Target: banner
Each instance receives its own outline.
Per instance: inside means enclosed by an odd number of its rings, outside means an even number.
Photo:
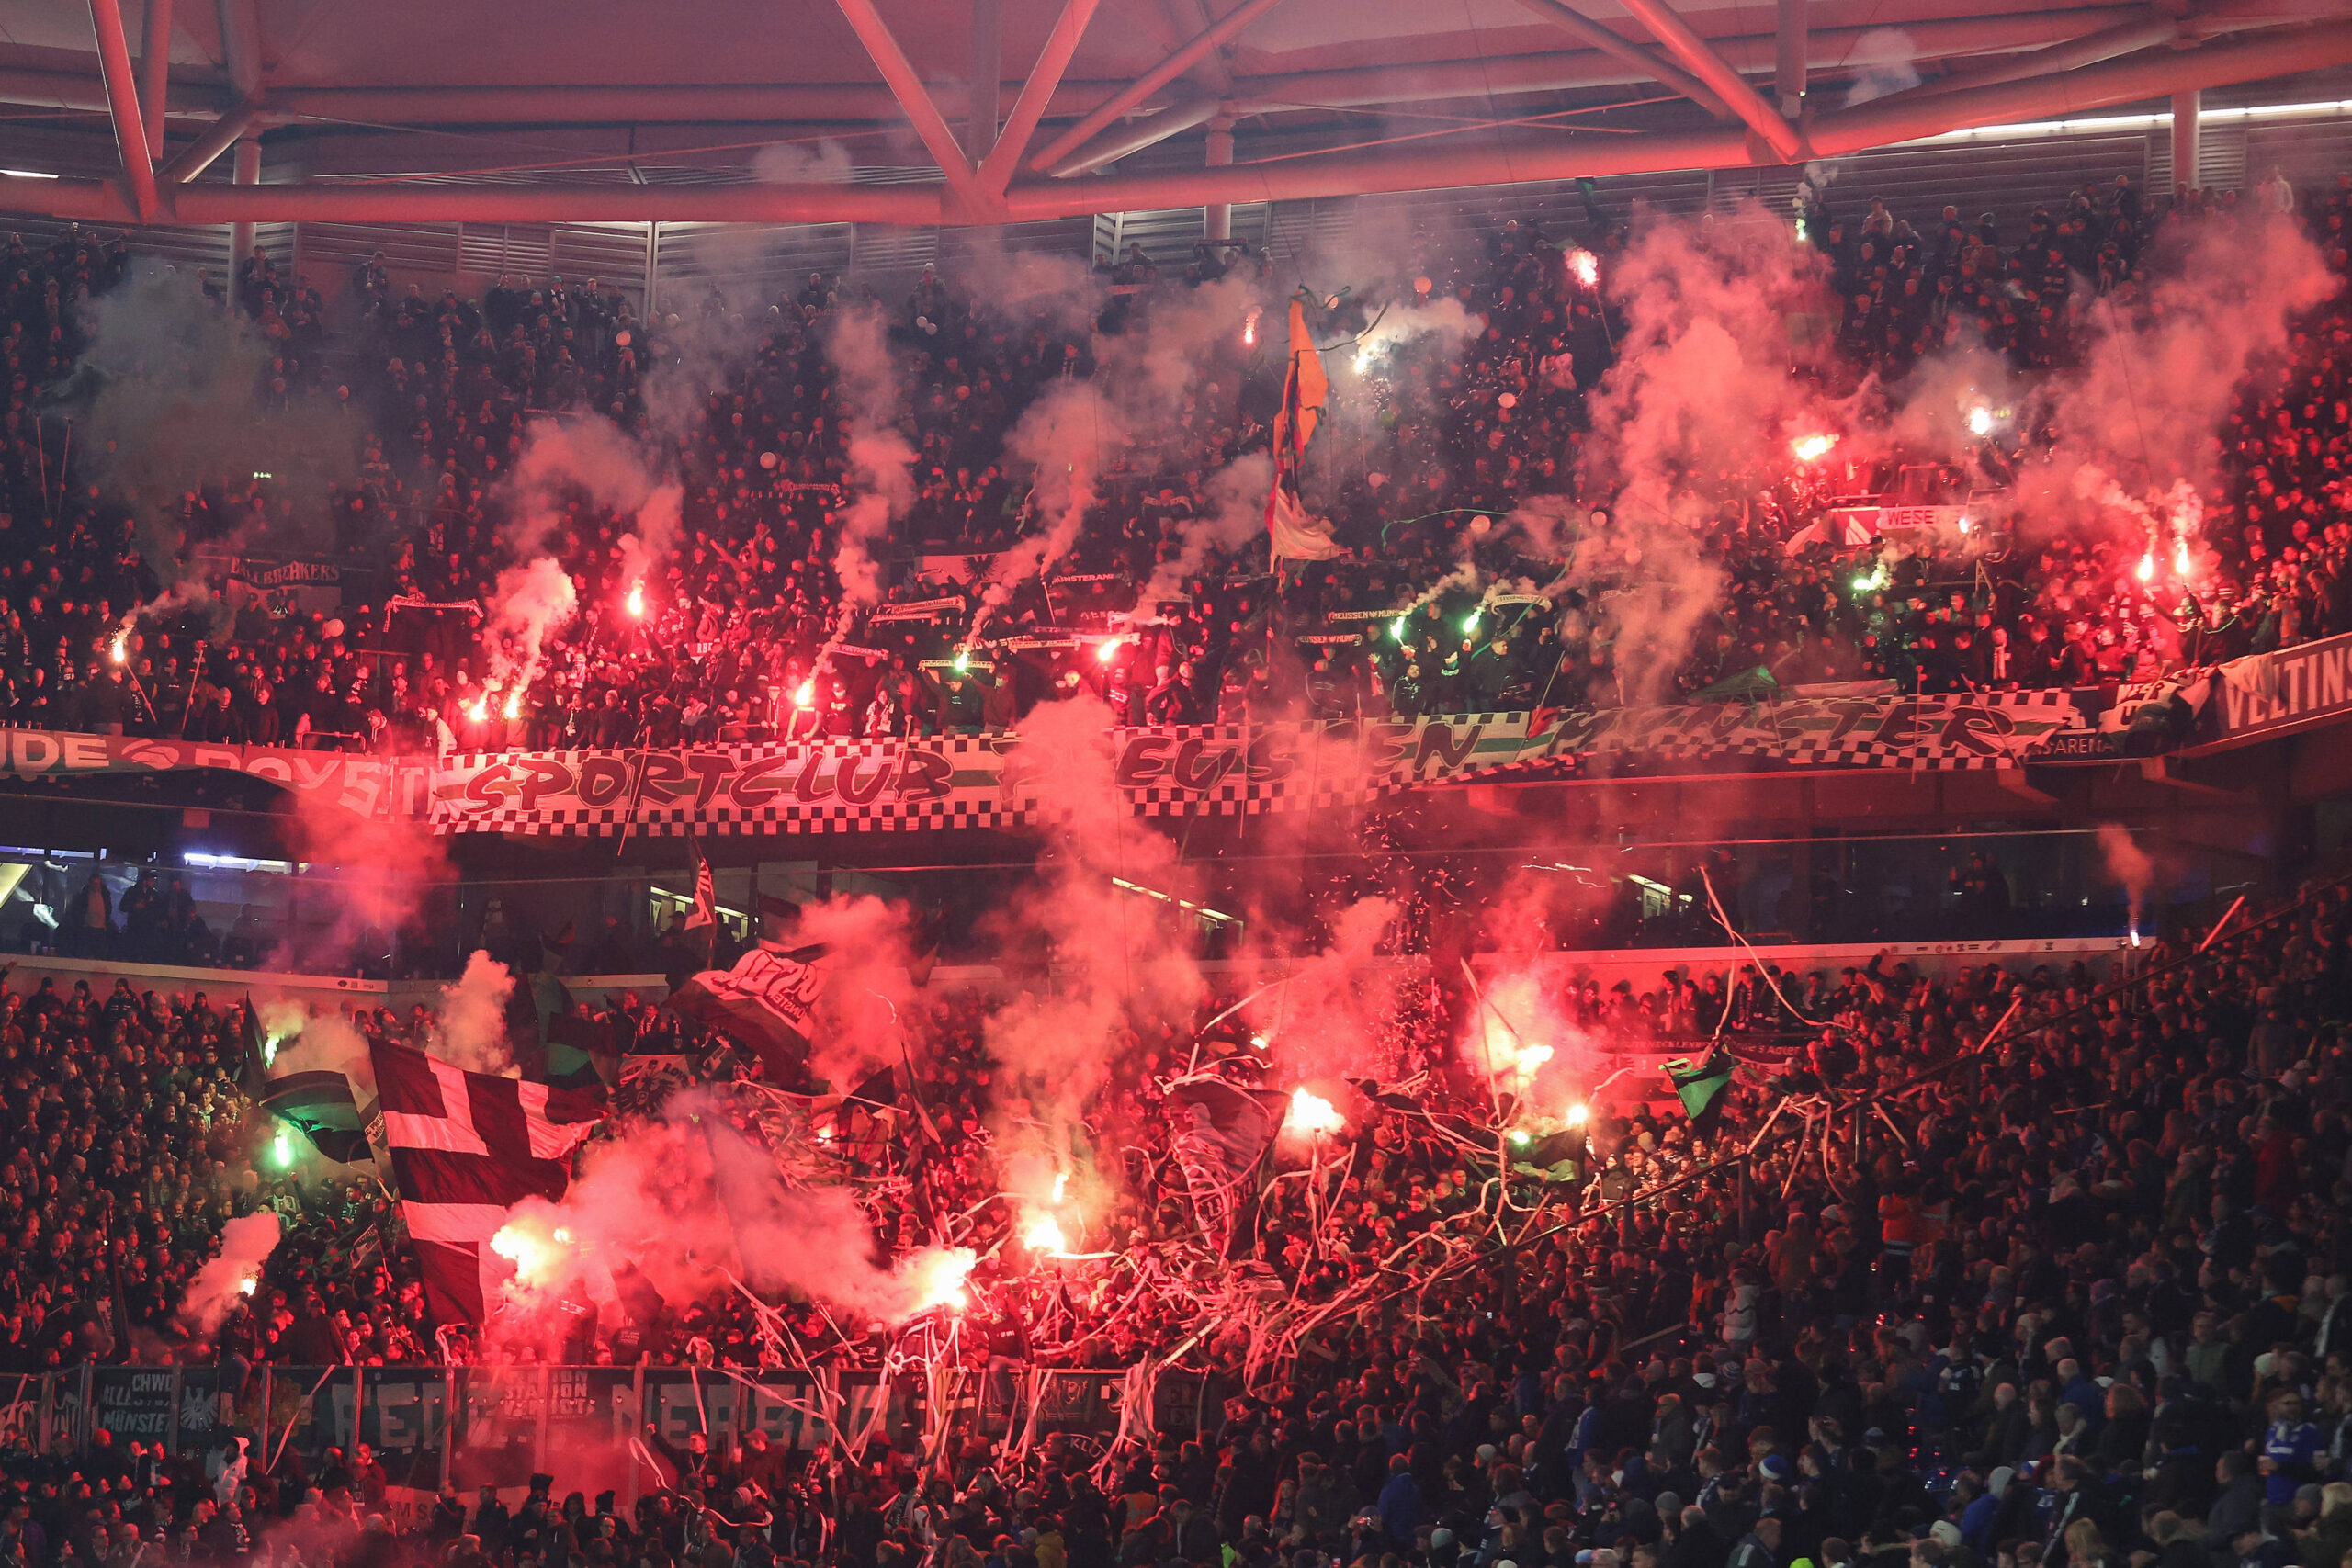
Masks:
[[[303,558],[199,555],[197,561],[223,581],[223,598],[239,608],[255,597],[286,597],[305,611],[332,611],[341,606],[345,575],[344,566],[337,561]]]
[[[2173,684],[2117,688],[1909,697],[1867,690],[1792,691],[1675,706],[1126,728],[1104,736],[1119,786],[1139,816],[1218,816],[1351,807],[1401,790],[1519,775],[1657,773],[1691,761],[1741,758],[1754,770],[1836,767],[1972,770],[2114,756],[2120,722]],[[1025,828],[1052,812],[1052,791],[1021,754],[1017,734],[797,741],[705,749],[489,752],[391,758],[28,730],[0,731],[0,776],[30,779],[206,768],[243,773],[360,815],[428,820],[439,833],[669,837]],[[2343,705],[2352,637],[2239,663],[2276,668],[2233,676],[2223,707],[2253,723],[2299,723]]]
[[[164,1443],[177,1434],[175,1379],[174,1369],[104,1367],[93,1371],[91,1424],[110,1433],[118,1447],[134,1440],[146,1444]]]
[[[1867,766],[1967,770],[2019,766],[2063,732],[2089,728],[2067,691],[1968,696],[1831,696],[1569,713],[1506,713],[1414,719],[1177,727],[1114,730],[1106,737],[1118,784],[1137,814],[1162,817],[1345,807],[1400,790],[1543,769],[1626,773],[1693,760],[1747,757],[1770,767]],[[1013,734],[897,740],[831,741],[685,751],[590,751],[454,754],[439,760],[431,787],[431,820],[439,832],[665,836],[1023,828],[1048,809]]]
[[[228,771],[268,780],[309,799],[328,803],[360,816],[422,816],[432,763],[429,758],[401,758],[27,729],[0,730],[0,777],[51,779],[194,769]]]
[[[2209,705],[2219,712],[2214,721],[2217,741],[2229,742],[2301,728],[2352,709],[2352,633],[2278,651],[2247,656],[2222,665],[2219,671],[2219,702]]]

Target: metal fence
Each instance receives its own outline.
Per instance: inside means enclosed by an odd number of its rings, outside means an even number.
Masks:
[[[331,1450],[370,1445],[400,1502],[423,1508],[441,1485],[524,1487],[534,1473],[556,1475],[560,1491],[616,1491],[632,1503],[640,1490],[663,1484],[648,1431],[679,1447],[698,1432],[718,1450],[762,1430],[772,1445],[805,1451],[818,1447],[927,1446],[949,1431],[976,1431],[1025,1444],[1060,1431],[1100,1452],[1129,1414],[1159,1429],[1199,1434],[1216,1420],[1216,1392],[1202,1374],[1168,1372],[1148,1380],[1125,1371],[932,1369],[927,1371],[824,1368],[762,1371],[692,1366],[372,1366],[220,1368],[84,1366],[0,1378],[0,1444],[18,1438],[42,1452],[61,1444],[85,1452],[102,1428],[119,1449],[135,1440],[176,1456],[204,1454],[239,1435],[251,1439],[256,1471],[317,1475]]]

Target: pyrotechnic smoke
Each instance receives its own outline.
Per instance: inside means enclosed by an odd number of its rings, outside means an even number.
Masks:
[[[1131,431],[1118,408],[1103,394],[1099,372],[1096,379],[1059,381],[1028,407],[1006,441],[1009,457],[1035,473],[1031,502],[1039,527],[1004,554],[991,576],[986,602],[991,608],[1001,604],[1015,585],[1061,559],[1076,545],[1087,510],[1097,502],[1099,478],[1128,445]]]
[[[822,944],[828,952],[818,964],[825,978],[812,1034],[811,1070],[839,1091],[847,1091],[878,1067],[899,1064],[902,1055],[900,1020],[917,999],[910,971],[915,958],[908,911],[872,896],[838,896],[802,907],[786,943],[791,946]]]
[[[529,1344],[547,1337],[551,1309],[560,1300],[617,1301],[616,1276],[634,1270],[673,1307],[730,1294],[736,1280],[768,1295],[797,1290],[861,1317],[892,1325],[935,1307],[959,1308],[973,1255],[960,1249],[929,1248],[884,1268],[875,1230],[846,1187],[787,1188],[772,1156],[731,1127],[722,1099],[707,1090],[673,1098],[661,1122],[632,1122],[616,1139],[593,1145],[583,1153],[582,1172],[558,1204],[533,1198],[514,1207],[492,1246],[516,1269],[497,1330],[501,1343]]]
[[[657,486],[638,511],[633,530],[619,540],[617,547],[616,578],[623,588],[642,583],[654,573],[666,558],[681,523],[683,490],[673,481]]]
[[[389,963],[393,943],[419,936],[420,919],[432,890],[448,881],[447,840],[370,790],[388,792],[393,787],[389,774],[376,775],[371,765],[356,759],[350,770],[373,782],[350,791],[349,803],[331,790],[292,791],[293,840],[312,874],[333,886],[320,900],[334,911],[328,929],[298,933],[270,962],[279,968],[332,970],[357,954],[372,963]]]
[[[854,177],[854,163],[845,146],[827,137],[810,146],[788,142],[773,143],[755,152],[749,167],[752,177],[762,182],[778,184],[848,184]]]
[[[1472,1003],[1459,1049],[1463,1061],[1489,1083],[1497,1095],[1510,1095],[1534,1109],[1558,1114],[1593,1079],[1598,1054],[1592,1041],[1557,1009],[1551,988],[1534,968],[1513,968],[1479,978],[1485,1004]]]
[[[1051,337],[1080,341],[1090,336],[1108,298],[1108,279],[1073,254],[1035,251],[1007,252],[993,231],[981,231],[972,254],[957,266],[958,276],[975,311],[1020,331],[1040,327]]]
[[[376,1096],[376,1084],[368,1043],[345,1014],[332,1010],[314,1013],[302,1003],[289,998],[261,1002],[260,1014],[266,1041],[275,1041],[274,1055],[267,1069],[268,1077],[280,1077],[309,1071],[341,1072],[353,1082],[356,1101],[363,1107]]]
[[[1250,1004],[1243,1015],[1266,1041],[1275,1083],[1309,1085],[1329,1093],[1340,1080],[1351,1077],[1386,1077],[1395,1065],[1381,1059],[1378,1043],[1387,1035],[1400,982],[1399,972],[1375,962],[1380,942],[1401,911],[1394,899],[1377,896],[1352,903],[1330,922],[1329,941],[1285,982]]]
[[[978,622],[984,625],[1019,582],[1060,559],[1077,542],[1086,512],[1096,501],[1100,478],[1124,455],[1149,446],[1160,432],[1175,429],[1183,408],[1222,362],[1231,362],[1239,350],[1234,333],[1252,298],[1240,279],[1226,279],[1199,288],[1156,298],[1123,333],[1092,340],[1097,368],[1090,378],[1057,381],[1029,406],[1007,440],[1006,453],[1013,465],[1035,474],[1032,502],[1041,526],[999,561]],[[1213,514],[1193,525],[1193,531],[1227,538],[1240,526],[1238,514],[1225,504],[1228,490]],[[1186,546],[1199,560],[1212,546],[1207,536]],[[1238,367],[1227,370],[1238,400]]]
[[[1184,580],[1203,568],[1214,552],[1235,549],[1263,536],[1265,502],[1273,479],[1271,456],[1252,452],[1238,457],[1207,479],[1197,514],[1180,529],[1177,554],[1159,564],[1137,601],[1144,607],[1175,595]],[[1155,429],[1198,373],[1198,365],[1214,352],[1227,351],[1237,314],[1246,314],[1252,297],[1239,280],[1228,280],[1210,289],[1180,314],[1158,310],[1148,324],[1148,404],[1133,411],[1137,428]],[[1334,375],[1349,367],[1360,374],[1377,374],[1398,348],[1433,335],[1449,357],[1485,328],[1485,318],[1471,314],[1451,296],[1427,305],[1401,303],[1391,306],[1350,345],[1343,344],[1329,355]]]
[[[719,1203],[731,1221],[736,1248],[752,1289],[769,1292],[797,1289],[883,1323],[897,1323],[937,1307],[960,1309],[966,1303],[962,1284],[975,1259],[968,1249],[924,1248],[887,1269],[875,1264],[876,1243],[871,1224],[850,1190],[837,1186],[788,1190],[780,1182],[772,1159],[713,1117],[702,1122],[709,1145],[714,1184]]]
[[[2072,470],[2086,463],[2126,474],[2128,491],[2154,495],[2183,479],[2201,488],[2219,466],[2218,433],[2249,371],[2284,354],[2293,317],[2332,296],[2340,285],[2313,244],[2290,221],[2253,219],[2236,225],[2193,225],[2184,252],[2158,257],[2142,303],[2106,297],[2085,310],[2088,331],[2079,370],[2056,382],[2048,416],[2057,442],[2045,468],[2045,486],[2061,497],[2072,485]]]
[[[2129,829],[2116,823],[2103,823],[2098,827],[2097,839],[2108,876],[2126,892],[2129,908],[2130,929],[2133,946],[2138,944],[2142,919],[2154,875],[2154,861],[2134,840]]]
[[[428,1050],[432,1055],[470,1072],[514,1077],[515,1073],[504,1029],[504,1009],[515,980],[505,965],[491,958],[485,951],[472,953],[459,979],[440,988],[440,1001]]]
[[[1699,547],[1699,533],[1721,502],[1749,489],[1756,474],[1784,467],[1792,432],[1843,428],[1794,370],[1804,354],[1784,324],[1796,313],[1827,308],[1823,259],[1750,202],[1726,221],[1667,220],[1650,222],[1610,271],[1609,284],[1626,317],[1619,357],[1592,399],[1593,438],[1581,446],[1585,493],[1614,493],[1613,504],[1594,514],[1577,540],[1571,579],[1609,585],[1592,616],[1601,635],[1616,644],[1614,660],[1629,704],[1671,695],[1671,680],[1723,590],[1723,572]]]
[[[1900,28],[1873,28],[1853,44],[1849,58],[1854,78],[1845,96],[1845,107],[1851,107],[1919,85],[1922,79],[1914,63],[1919,51],[1912,37]]]
[[[992,914],[986,928],[1008,949],[1042,943],[1057,968],[1052,988],[1023,991],[989,1018],[983,1045],[1001,1070],[993,1087],[1001,1157],[1035,1154],[1056,1171],[1069,1169],[1084,1109],[1104,1084],[1127,1021],[1128,1003],[1145,1017],[1186,1017],[1200,993],[1199,977],[1182,931],[1183,912],[1164,899],[1122,891],[1113,878],[1174,895],[1181,871],[1170,840],[1136,821],[1118,788],[1104,741],[1110,714],[1091,697],[1042,705],[1023,720],[1018,747],[1007,756],[1009,792],[1034,803],[1034,819],[1049,823],[1036,887]]]
[[[1448,295],[1424,304],[1396,302],[1376,315],[1376,319],[1356,338],[1351,355],[1344,349],[1331,357],[1361,372],[1377,372],[1396,349],[1434,334],[1441,349],[1451,356],[1487,329],[1487,318],[1470,313],[1456,298]]]
[[[1809,385],[1791,371],[1804,355],[1786,325],[1792,314],[1827,308],[1824,259],[1750,203],[1724,220],[1663,219],[1647,223],[1609,272],[1609,287],[1627,320],[1617,359],[1591,400],[1594,438],[1580,448],[1588,494],[1614,489],[1660,514],[1684,491],[1713,498],[1738,491],[1743,474],[1784,465],[1788,440],[1803,428],[1839,428],[1822,415]]]
[[[843,592],[843,612],[879,601],[882,583],[871,547],[886,536],[890,523],[905,514],[914,499],[914,449],[896,423],[899,393],[878,310],[864,307],[834,311],[823,337],[848,423],[847,457],[856,494],[844,517],[833,565]]]
[[[659,482],[642,447],[607,418],[592,415],[534,421],[507,485],[512,518],[504,531],[505,543],[518,560],[544,554],[569,497],[581,493],[596,508],[627,515],[646,506]]]
[[[280,1240],[281,1227],[277,1213],[266,1210],[229,1220],[221,1230],[218,1253],[200,1267],[191,1280],[175,1315],[184,1327],[199,1336],[211,1334],[237,1305],[254,1292],[265,1263]]]
[[[102,473],[134,497],[144,558],[168,579],[182,567],[178,520],[169,510],[185,492],[219,481],[240,487],[254,474],[268,473],[296,492],[312,495],[358,474],[358,424],[333,404],[272,396],[274,344],[241,312],[220,313],[200,293],[194,275],[139,258],[125,284],[79,305],[89,341],[74,372],[49,401],[75,412],[71,479],[79,485]],[[324,542],[310,538],[282,541],[285,547],[304,550]],[[61,453],[51,450],[51,478],[58,482]]]
[[[1181,530],[1177,554],[1158,564],[1137,600],[1138,610],[1148,612],[1154,604],[1177,596],[1186,580],[1203,569],[1214,552],[1238,548],[1264,536],[1266,499],[1272,481],[1272,461],[1266,453],[1244,454],[1213,474],[1204,484],[1199,513]]]
[[[571,579],[553,558],[542,555],[525,564],[502,570],[495,588],[495,604],[489,628],[497,647],[492,656],[492,683],[509,696],[527,689],[538,676],[547,636],[569,623],[577,611],[577,593]],[[513,637],[520,642],[519,651],[508,651],[503,639]]]
[[[153,599],[126,613],[120,625],[126,630],[135,629],[138,622],[165,620],[181,614],[199,610],[207,611],[209,624],[204,635],[209,641],[227,641],[234,623],[234,610],[216,594],[209,584],[194,577],[184,577],[164,588]]]

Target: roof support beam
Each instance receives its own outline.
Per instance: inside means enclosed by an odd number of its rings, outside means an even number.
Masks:
[[[1777,0],[1775,88],[1781,115],[1792,118],[1800,112],[1807,87],[1807,35],[1809,28],[1809,0]]]
[[[1656,80],[1590,50],[1431,62],[1408,68],[1351,67],[1241,79],[1228,101],[1230,112],[1246,113],[1306,104],[1353,107],[1546,92],[1644,83]],[[1901,24],[1921,57],[2032,49],[2069,41],[2086,26],[2105,26],[2143,17],[2141,7],[2118,6],[2067,12],[2045,11],[1951,20],[1910,20]],[[1815,73],[1849,67],[1854,48],[1871,28],[1813,28],[1807,39],[1809,66]],[[1772,33],[1725,36],[1713,40],[1716,51],[1736,70],[1766,72],[1773,68],[1778,40]]]
[[[885,85],[866,83],[379,87],[274,84],[267,98],[273,124],[311,118],[410,126],[815,123],[842,135],[855,122],[896,118],[900,109]],[[1228,101],[1237,115],[1302,103],[1357,107],[1652,83],[1656,76],[1590,49],[1562,50],[1387,66],[1349,67],[1238,77]],[[1922,58],[1994,54],[2068,43],[2086,31],[2145,19],[2143,5],[2103,4],[2069,10],[1984,10],[2013,0],[1965,0],[1972,15],[1935,17],[1926,0],[1874,0],[1876,25],[1902,25]],[[92,73],[0,66],[0,103],[104,114],[107,108],[102,79]],[[2186,36],[2201,38],[2271,26],[2334,0],[2220,0],[2185,20]],[[185,73],[171,84],[169,114],[209,123],[240,101],[229,88],[189,80]],[[1777,35],[1770,32],[1715,36],[1713,48],[1735,70],[1769,73],[1776,62]],[[1059,77],[1038,118],[1077,118],[1124,85]],[[1822,27],[1807,34],[1808,66],[1815,74],[1849,65],[1862,27]],[[961,115],[968,99],[963,84],[943,84],[933,98],[948,114]],[[1139,107],[1166,107],[1165,96]],[[1948,13],[1952,0],[1933,0]]]
[[[1202,0],[1163,0],[1162,10],[1182,37],[1205,30],[1216,20]],[[1231,89],[1231,74],[1221,50],[1212,50],[1194,65],[1193,74],[1205,91],[1223,96]]]
[[[158,197],[150,149],[141,119],[136,83],[118,0],[90,0],[90,12],[123,173],[139,223],[153,222],[158,213]]]
[[[871,0],[835,0],[842,15],[854,30],[899,107],[942,171],[950,192],[977,209],[985,206],[973,167],[929,92]]]
[[[161,220],[201,224],[289,221],[706,221],[941,223],[1000,221],[945,197],[942,187],[740,185],[710,186],[478,186],[311,181],[247,186],[207,185],[174,186]],[[1467,149],[1382,149],[1256,164],[1015,187],[997,210],[1014,220],[1052,219],[1106,210],[1182,207],[1691,169],[1756,166],[1771,155],[1738,127],[1683,135],[1541,138]],[[2079,114],[2189,91],[2352,64],[2352,21],[2271,30],[2192,51],[2150,52],[2062,73],[1916,100],[1884,100],[1817,118],[1809,137],[1817,156],[1832,156],[1976,127]],[[0,178],[0,208],[109,224],[135,221],[136,213],[121,186],[107,181]]]
[[[1706,84],[1776,153],[1782,164],[1798,162],[1803,154],[1801,141],[1793,128],[1663,0],[1621,0],[1627,11],[1649,29],[1672,56]]]
[[[2154,14],[2040,50],[2007,55],[1939,77],[1876,101],[1910,100],[2077,69],[2152,48],[2173,44],[2184,36],[2180,19]]]
[[[969,94],[965,114],[965,145],[968,160],[977,167],[991,151],[1001,125],[1001,0],[972,0]]]
[[[152,161],[163,155],[173,19],[173,0],[146,0],[140,63],[141,81],[141,117]]]
[[[1103,165],[1193,129],[1218,116],[1222,102],[1212,94],[1171,107],[1148,118],[1111,129],[1051,167],[1051,176],[1060,178],[1091,173]]]
[[[1136,107],[1274,7],[1283,0],[1244,0],[1231,12],[1172,52],[1142,77],[1102,103],[1028,161],[1030,168],[1041,172],[1053,168],[1114,120]]]
[[[1043,183],[1014,188],[1008,198],[1017,220],[1045,220],[1105,210],[1128,210],[1591,177],[1689,169],[1753,167],[1768,159],[1741,130],[1728,128],[1693,134],[1592,138],[1566,136],[1476,149],[1384,149],[1216,170],[1188,170],[1070,183]],[[1899,104],[1891,98],[1817,118],[1809,132],[1815,156],[1830,157],[1971,128],[2082,113],[2170,95],[2191,86],[2212,87],[2352,63],[2352,21],[2274,30],[2195,50],[2114,61],[2062,75],[1996,85],[1976,92]]]
[[[1521,0],[1523,5],[1577,39],[1633,68],[1670,91],[1683,95],[1719,118],[1728,118],[1730,111],[1719,97],[1691,75],[1670,63],[1657,59],[1652,53],[1582,14],[1563,0]]]
[[[1001,196],[1006,187],[1040,120],[1046,110],[1095,12],[1099,0],[1064,0],[1063,7],[995,142],[978,172],[981,186]]]
[[[262,37],[255,0],[218,0],[220,36],[234,96],[240,102],[256,101],[265,95]]]
[[[247,104],[233,109],[217,119],[192,143],[164,166],[158,176],[164,186],[180,186],[195,179],[241,139],[256,129],[264,112],[258,105]]]

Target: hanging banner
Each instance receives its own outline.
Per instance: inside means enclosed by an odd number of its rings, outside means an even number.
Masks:
[[[183,770],[213,770],[237,773],[275,783],[300,795],[364,816],[421,816],[432,761],[424,758],[390,758],[356,754],[27,729],[0,730],[0,778],[56,780],[115,773],[141,773]]]
[[[2252,655],[2225,663],[2219,669],[2219,701],[2211,705],[2216,742],[2231,743],[2307,728],[2352,710],[2352,633],[2273,652]]]
[[[1231,815],[1352,806],[1401,790],[1543,769],[1631,773],[1696,760],[1744,757],[1764,767],[1869,766],[1944,770],[2018,767],[2064,731],[2090,728],[2066,691],[1914,698],[1832,696],[1583,712],[1499,713],[1413,719],[1114,729],[1106,736],[1117,784],[1141,816]],[[602,836],[800,833],[1025,827],[1051,813],[1051,791],[1032,772],[1015,734],[904,740],[834,741],[681,751],[617,750],[457,754],[441,759],[432,780],[430,817],[437,831]]]
[[[1905,697],[1861,690],[1642,708],[1491,713],[1389,720],[1344,720],[1119,728],[1103,737],[1119,787],[1139,816],[1224,816],[1350,807],[1400,791],[1508,775],[1656,774],[1690,762],[1737,759],[1748,771],[1830,767],[1977,770],[2112,755],[2119,720],[2171,687],[2158,682],[2120,705],[2115,689]],[[0,777],[53,779],[196,768],[238,772],[360,815],[425,819],[440,833],[667,837],[1024,828],[1051,816],[1055,791],[1009,733],[865,740],[821,740],[702,749],[485,752],[390,758],[28,730],[0,731]],[[2283,691],[2342,696],[2345,656],[2337,654],[2336,676],[2288,674]]]

